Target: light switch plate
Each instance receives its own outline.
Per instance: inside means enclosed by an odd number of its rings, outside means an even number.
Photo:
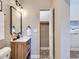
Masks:
[[[37,32],[37,29],[35,27],[34,32]]]

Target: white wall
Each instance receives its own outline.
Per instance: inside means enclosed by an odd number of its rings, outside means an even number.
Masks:
[[[40,50],[39,48],[40,44],[40,40],[39,36],[40,38],[39,32],[40,34],[39,26],[40,22],[39,24],[40,20],[40,16],[39,18],[40,13],[40,9],[49,9],[51,5],[51,1],[53,0],[18,0],[22,2],[20,3],[22,3],[24,8],[23,21],[23,28],[24,28],[29,24],[31,24],[33,29],[35,29],[36,30],[37,28],[37,32],[34,32],[35,35],[34,36],[33,41],[32,39],[33,43],[33,47],[32,50],[33,48],[32,53],[34,57],[38,56],[39,58]],[[4,45],[9,46],[10,46],[10,39],[11,41],[10,36],[10,6],[15,6],[15,0],[3,0],[3,12],[6,14],[4,18],[5,18],[5,39],[7,40],[3,41],[0,41],[0,45],[6,44]],[[5,43],[5,41],[6,41],[6,42]]]
[[[49,13],[51,12],[47,11],[40,11],[40,21],[48,21],[49,23]]]
[[[52,3],[53,0],[36,0],[37,2],[37,6],[41,9],[49,9],[51,7]]]
[[[23,5],[23,8],[25,12],[26,13],[27,13],[27,15],[25,14],[23,17],[23,28],[22,26],[24,32],[25,27],[30,24],[32,27],[33,39],[31,41],[32,46],[31,47],[32,51],[31,49],[32,57],[34,59],[38,59],[40,55],[40,9],[49,9],[50,8],[51,0],[20,0]]]
[[[27,26],[30,25],[31,25],[32,33],[31,46],[31,55],[32,53],[31,58],[39,58],[40,50],[40,41],[39,37],[40,39],[39,34],[39,27],[40,29],[39,25],[40,21],[39,12],[36,2],[37,1],[29,0],[22,0],[21,3],[22,1],[24,12],[25,10],[25,14],[27,11],[28,14],[23,16],[22,23],[22,27],[23,33],[25,36],[25,32],[24,32]],[[35,33],[35,31],[36,31],[36,32]]]
[[[78,12],[79,8],[79,0],[69,0],[71,1],[70,4],[70,20],[79,20],[79,10]]]
[[[53,0],[53,5],[55,6],[51,6],[55,8],[55,59],[70,59],[70,45],[69,42],[70,44],[69,35],[69,27],[70,13],[70,4],[68,3],[71,3],[67,0]]]
[[[25,3],[24,7],[26,7],[25,10],[28,10],[30,13],[34,13],[28,17],[27,18],[27,19],[31,19],[30,20],[26,20],[26,19],[25,17],[25,23],[28,23],[26,24],[31,23],[33,23],[30,21],[34,21],[33,24],[35,25],[33,25],[36,29],[37,27],[38,26],[34,26],[38,23],[39,20],[38,19],[40,18],[36,16],[38,15],[39,16],[38,13],[40,10],[41,9],[48,9],[52,6],[53,7],[55,7],[56,11],[55,17],[56,15],[55,20],[55,35],[56,43],[55,41],[56,45],[56,52],[55,50],[56,54],[55,52],[56,56],[56,59],[70,59],[70,53],[69,55],[70,51],[70,47],[69,42],[70,44],[69,37],[69,24],[70,14],[69,10],[70,12],[70,7],[69,2],[70,4],[69,0],[52,0],[54,1],[50,0],[33,0],[35,1],[29,0],[30,1],[27,0]],[[38,40],[40,39],[35,36],[35,39],[33,40],[35,43],[35,47],[33,44],[33,52],[31,52],[35,55],[38,55],[39,54],[38,50],[39,52],[39,43],[37,42],[41,42]],[[23,0],[22,0],[23,4],[24,4]],[[36,33],[39,34],[39,32]]]
[[[1,40],[0,43],[0,47],[6,46],[10,46],[10,38],[11,40],[10,35],[10,6],[15,6],[15,1],[13,0],[2,0],[3,4],[2,8],[3,6],[3,13],[5,14],[4,17],[4,21],[5,25],[4,23],[5,33],[5,39],[7,40]]]
[[[78,20],[79,22],[79,0],[70,0],[71,3],[70,6],[71,4],[70,9],[70,20]],[[71,42],[71,48],[79,48],[79,34],[71,34],[71,38],[70,36]]]
[[[70,36],[71,42],[71,48],[79,48],[79,33],[78,35],[76,34],[77,35],[71,34],[71,38]]]
[[[36,28],[37,30],[37,31],[34,36],[33,41],[34,41],[33,44],[33,51],[32,52],[34,56],[38,56],[40,52],[39,47],[40,42],[39,44],[40,40],[39,39],[39,32],[40,34],[39,29],[39,20],[40,22],[39,15],[40,9],[49,9],[51,6],[51,4],[53,8],[54,6],[56,10],[56,14],[55,21],[56,22],[55,25],[56,26],[55,29],[56,29],[55,32],[56,38],[55,36],[56,42],[55,41],[56,45],[56,59],[69,59],[69,48],[68,41],[69,43],[68,39],[69,41],[68,36],[68,32],[69,34],[68,29],[69,24],[68,26],[69,15],[70,11],[69,13],[69,6],[68,2],[69,4],[68,0],[54,0],[52,3],[52,0],[24,0],[26,1],[22,0],[21,0],[23,4],[24,10],[29,12],[28,15],[28,16],[23,17],[24,19],[23,20],[23,24],[24,24],[26,25],[22,27],[24,27],[29,24],[33,25],[32,26],[32,28]],[[4,2],[4,8],[3,6],[4,11],[5,15],[6,13],[5,18],[5,26],[6,38],[6,42],[7,46],[10,45],[10,5],[14,5],[15,4],[14,0],[3,0]]]

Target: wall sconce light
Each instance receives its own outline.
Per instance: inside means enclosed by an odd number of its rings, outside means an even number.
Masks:
[[[21,7],[21,13],[23,13],[23,7]]]
[[[17,6],[19,7],[17,8],[19,12],[20,11],[22,14],[23,8],[19,1],[15,0],[17,1],[15,1]]]
[[[21,6],[22,7],[19,1],[16,0],[16,4],[17,6]]]

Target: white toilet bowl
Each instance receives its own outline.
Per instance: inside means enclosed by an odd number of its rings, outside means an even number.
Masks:
[[[10,47],[5,47],[1,49],[0,50],[0,59],[10,59],[10,55],[11,49]]]

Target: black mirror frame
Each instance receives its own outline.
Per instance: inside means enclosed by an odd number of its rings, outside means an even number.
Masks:
[[[21,14],[20,19],[20,32],[22,35],[22,13],[17,10],[17,9],[12,6],[10,6],[10,33],[12,36],[12,8],[19,12]]]
[[[2,0],[0,0],[0,10],[2,13],[3,5]]]

